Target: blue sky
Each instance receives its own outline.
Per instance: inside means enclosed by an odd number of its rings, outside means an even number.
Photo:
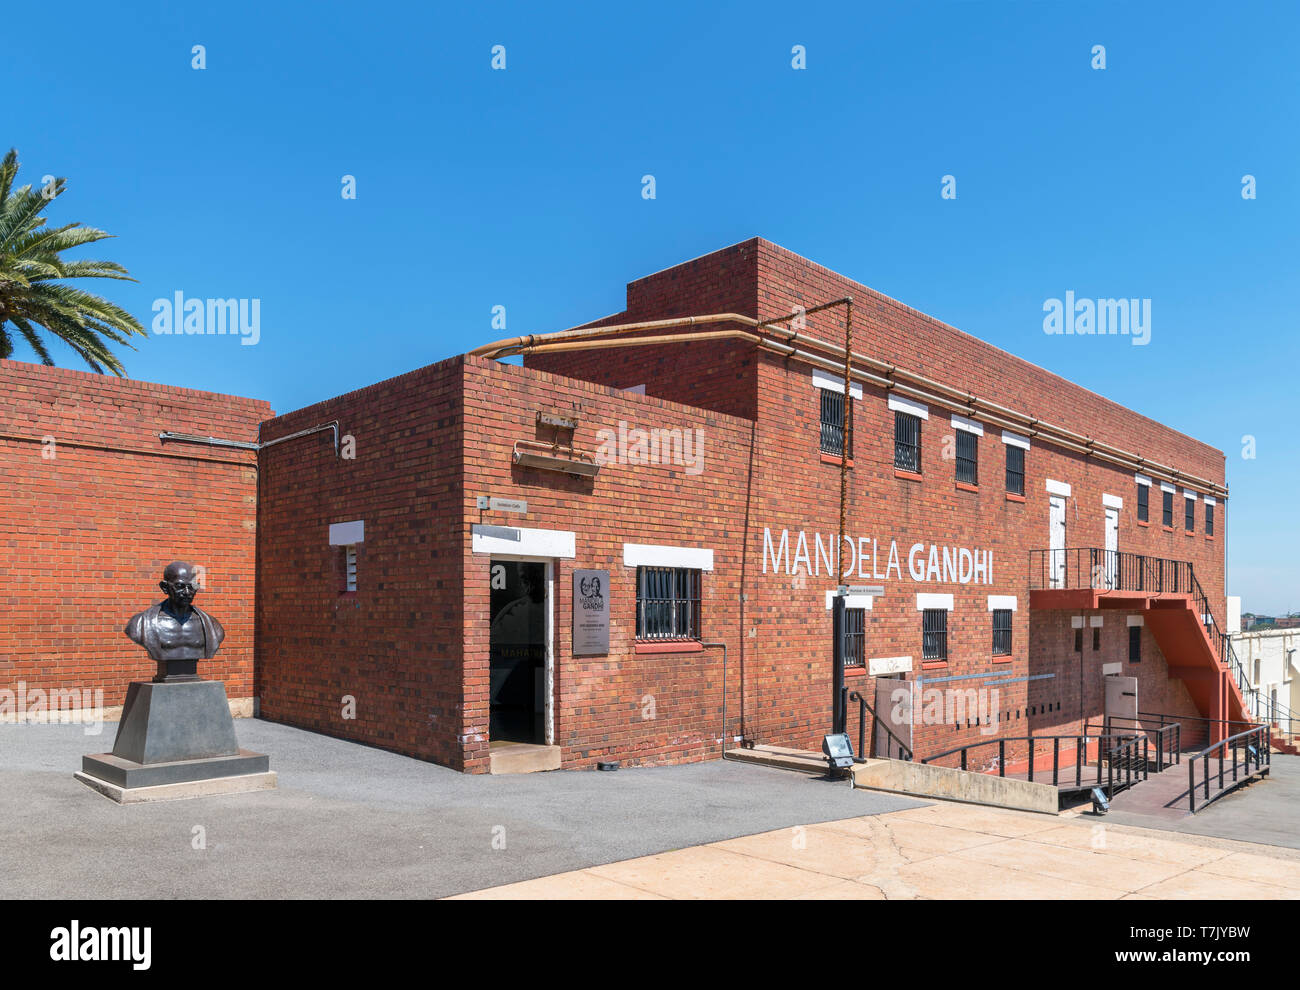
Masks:
[[[1297,485],[1296,339],[1300,9],[1295,3],[1216,5],[992,2],[815,4],[479,5],[219,3],[202,12],[171,3],[63,4],[41,43],[8,46],[10,89],[0,140],[19,149],[27,182],[52,173],[70,178],[50,217],[98,225],[119,236],[97,253],[127,265],[140,284],[105,283],[111,296],[148,324],[158,297],[240,297],[261,300],[260,343],[244,347],[233,337],[152,338],[124,358],[131,377],[262,397],[284,412],[505,336],[490,327],[492,306],[506,306],[509,334],[560,329],[621,309],[627,280],[759,234],[1224,450],[1229,461],[1229,588],[1253,611],[1300,609],[1300,531],[1292,505]],[[1070,289],[1080,297],[1151,298],[1152,342],[1044,335],[1042,303]],[[507,70],[490,69],[491,48],[505,45]],[[956,177],[956,200],[940,198],[941,176]],[[655,175],[657,199],[641,199],[642,175]],[[356,200],[340,196],[342,175],[356,176]],[[806,46],[807,69],[791,68],[792,46]],[[1091,69],[1093,45],[1106,46],[1106,69]],[[1256,176],[1257,199],[1240,196],[1245,174]],[[205,46],[206,69],[191,68],[193,45]],[[58,362],[77,367],[75,355],[55,347]],[[1258,456],[1241,458],[1249,434]]]

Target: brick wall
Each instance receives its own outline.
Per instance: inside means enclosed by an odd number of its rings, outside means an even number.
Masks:
[[[922,428],[922,478],[899,478],[893,469],[893,418],[883,389],[867,385],[855,406],[855,428],[846,531],[876,540],[882,554],[897,541],[902,573],[881,579],[888,558],[853,575],[853,583],[884,584],[885,594],[867,614],[867,654],[874,657],[913,656],[919,674],[940,687],[997,686],[1006,733],[1031,722],[1035,732],[1072,731],[1078,723],[1077,657],[1072,667],[1052,637],[1030,631],[1028,555],[1048,546],[1048,478],[1073,486],[1067,506],[1067,546],[1104,546],[1103,493],[1121,497],[1120,550],[1192,561],[1220,622],[1224,619],[1223,575],[1224,502],[1216,507],[1216,540],[1203,535],[1203,503],[1198,503],[1196,529],[1190,538],[1183,533],[1181,491],[1175,501],[1175,528],[1161,528],[1159,485],[1153,486],[1149,527],[1137,523],[1135,473],[1035,438],[1026,458],[1025,500],[1008,500],[1004,487],[1005,453],[1000,427],[988,426],[978,442],[980,483],[974,492],[956,487],[951,411],[932,403]],[[744,733],[760,742],[815,747],[828,719],[830,618],[824,593],[836,583],[815,557],[814,533],[832,543],[838,526],[840,470],[819,451],[819,398],[808,366],[749,348],[744,355],[754,376],[672,374],[646,389],[685,402],[705,395],[714,407],[754,411],[756,427],[743,593],[748,596],[741,627]],[[854,297],[855,349],[1175,468],[1223,483],[1222,453],[760,239],[754,239],[631,284],[627,319],[716,312],[722,298],[737,312],[769,318],[846,295]],[[654,381],[662,366],[658,347],[528,356],[527,365],[604,381]],[[914,543],[991,550],[995,563],[992,583],[963,585],[910,579],[906,554]],[[921,667],[921,622],[916,593],[952,593],[948,662]],[[1169,683],[1154,642],[1142,671],[1144,700],[1182,713],[1189,702],[1182,684]],[[764,534],[788,531],[792,556],[800,530],[808,534],[813,566],[764,573]],[[1016,595],[1012,657],[993,659],[988,595]],[[979,725],[918,726],[915,747],[922,754],[985,738]],[[842,342],[843,311],[809,317],[809,334]],[[680,345],[679,367],[708,369],[712,343]],[[1084,718],[1100,713],[1100,678],[1085,685]],[[849,678],[849,685],[872,696],[871,677]],[[1023,679],[1042,672],[1058,676],[1034,681]],[[850,730],[856,731],[856,705],[851,707]],[[744,292],[725,288],[740,280]],[[1062,616],[1047,615],[1046,629]]]
[[[221,621],[227,634],[219,655],[200,667],[205,678],[224,680],[231,700],[252,697],[256,473],[254,453],[159,441],[163,430],[248,441],[256,440],[257,424],[272,413],[264,401],[10,361],[0,361],[0,597],[0,689],[16,690],[20,680],[31,690],[102,690],[105,708],[121,706],[130,681],[153,678],[157,665],[122,633],[129,616],[164,598],[157,586],[166,563],[181,558],[206,568],[206,586],[195,601]]]
[[[525,368],[470,357],[466,361],[465,513],[469,521],[576,532],[576,559],[559,561],[555,578],[555,736],[565,767],[589,767],[602,758],[634,763],[686,762],[716,755],[722,735],[723,651],[714,647],[690,653],[636,652],[636,568],[623,565],[623,543],[713,548],[716,570],[703,574],[703,640],[727,643],[729,735],[738,730],[740,691],[740,592],[745,558],[745,522],[752,425],[749,421]],[[578,415],[580,422],[572,438],[575,447],[593,454],[601,447],[601,430],[637,429],[700,430],[704,442],[700,473],[683,465],[607,463],[593,480],[512,465],[511,450],[515,440],[550,439],[550,429],[536,425],[538,410]],[[465,645],[466,691],[476,727],[487,724],[489,556],[473,553],[467,536],[465,550]],[[599,657],[572,656],[572,569],[609,569],[610,653]],[[527,516],[480,515],[473,499],[479,494],[528,500]],[[486,746],[480,742],[471,769],[485,766]]]
[[[264,448],[260,457],[257,688],[264,717],[463,769],[464,696],[461,673],[461,513],[462,358],[453,358],[276,418],[262,427],[264,443],[335,419],[340,423],[342,457],[336,457],[329,431]],[[329,524],[363,520],[365,540],[357,546],[357,591],[343,592],[343,550],[329,543]]]

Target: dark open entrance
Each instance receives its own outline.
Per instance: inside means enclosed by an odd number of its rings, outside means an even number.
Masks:
[[[544,563],[493,559],[490,568],[491,591],[490,662],[490,718],[489,735],[492,742],[544,743],[543,701],[546,642],[546,591]]]

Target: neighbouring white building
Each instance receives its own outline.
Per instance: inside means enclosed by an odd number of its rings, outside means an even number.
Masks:
[[[1245,669],[1252,686],[1256,688],[1255,698],[1256,716],[1278,724],[1281,729],[1289,734],[1300,732],[1300,721],[1288,724],[1289,720],[1300,719],[1300,679],[1296,678],[1300,640],[1300,629],[1267,629],[1237,632],[1232,635],[1233,646]]]

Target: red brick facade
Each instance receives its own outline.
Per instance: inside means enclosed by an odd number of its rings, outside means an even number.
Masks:
[[[565,765],[679,762],[713,757],[739,739],[816,749],[830,721],[832,548],[839,520],[840,464],[820,451],[820,393],[811,364],[733,338],[528,354],[523,368],[469,355],[451,359],[265,422],[263,443],[337,421],[341,447],[324,431],[263,448],[257,459],[256,677],[250,685],[248,584],[239,603],[210,592],[206,601],[232,630],[224,674],[260,698],[263,717],[391,749],[474,773],[489,769],[489,573],[506,535],[542,531],[574,549],[546,552],[550,579],[549,736]],[[1006,493],[1003,426],[989,422],[977,438],[978,484],[956,483],[953,409],[938,400],[926,404],[919,475],[895,470],[892,391],[868,380],[856,400],[847,511],[852,583],[883,586],[864,615],[867,658],[910,658],[909,679],[932,689],[995,689],[996,734],[1071,732],[1102,714],[1103,664],[1137,677],[1142,709],[1192,715],[1198,708],[1144,628],[1141,664],[1129,664],[1126,611],[1104,609],[1097,651],[1085,616],[1083,651],[1075,651],[1071,611],[1030,607],[1031,553],[1048,547],[1048,485],[1066,487],[1066,547],[1105,546],[1103,497],[1120,498],[1119,550],[1192,562],[1220,624],[1224,618],[1225,500],[1216,503],[1216,540],[1204,535],[1204,503],[1198,501],[1195,532],[1184,536],[1180,490],[1172,533],[1161,526],[1159,477],[1151,490],[1151,524],[1138,523],[1135,471],[1055,442],[1028,423],[1023,498]],[[718,312],[767,319],[848,295],[854,299],[854,350],[1220,486],[1225,478],[1222,453],[757,238],[630,283],[627,310],[593,326]],[[43,638],[36,615],[58,572],[31,565],[51,541],[64,486],[86,476],[119,484],[118,498],[87,500],[82,528],[103,524],[103,504],[132,506],[111,546],[125,560],[132,525],[158,537],[157,508],[175,486],[147,498],[140,473],[118,478],[120,457],[78,449],[51,469],[28,440],[0,440],[0,469],[46,500],[37,532],[23,530],[31,499],[0,501],[0,518],[18,537],[27,664],[77,647]],[[0,363],[30,390],[43,380],[49,397],[19,402],[27,418],[15,432],[43,436],[45,420],[76,419],[81,434],[144,446],[158,428],[246,438],[264,405],[176,390],[168,409],[88,401],[98,411],[53,409],[60,375]],[[629,544],[712,551],[712,568],[702,571],[700,643],[668,646],[637,642],[637,569],[624,558]],[[251,578],[252,457],[196,448],[175,465],[218,513],[206,540],[239,530],[233,540],[200,544],[219,567]],[[701,464],[604,462],[595,478],[519,466],[515,445],[558,440],[589,456],[621,428],[701,431]],[[570,620],[575,569],[609,571],[609,653],[575,658]],[[915,726],[912,746],[919,756],[993,737],[978,712]],[[951,596],[945,661],[923,661],[921,607],[931,595]],[[991,596],[1014,600],[1011,654],[993,657]],[[357,590],[344,590],[345,549],[329,542],[332,524],[363,523],[355,548]],[[842,342],[843,308],[815,314],[800,332],[815,341]],[[982,570],[965,578],[927,570],[946,552],[978,552]],[[111,672],[117,691],[149,665],[116,667],[102,648],[83,657],[82,669]],[[525,512],[481,510],[478,496],[527,501]],[[128,409],[126,435],[95,419],[108,409]],[[874,676],[854,671],[847,684],[874,701]],[[140,402],[160,387],[107,382]],[[563,436],[538,415],[577,419]],[[152,561],[133,563],[135,578],[156,580]],[[740,320],[681,332],[745,327]]]
[[[153,677],[157,665],[122,633],[129,616],[164,597],[157,587],[166,563],[183,558],[205,568],[205,586],[196,602],[221,620],[227,635],[218,657],[204,666],[205,676],[225,681],[230,699],[249,699],[253,693],[253,628],[256,492],[256,455],[252,452],[159,441],[163,430],[254,442],[259,423],[272,414],[267,402],[10,361],[0,361],[0,602],[0,689],[53,690],[101,691],[105,708],[121,706],[129,682]]]

